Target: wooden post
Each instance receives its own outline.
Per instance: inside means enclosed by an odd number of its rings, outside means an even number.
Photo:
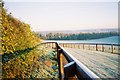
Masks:
[[[84,48],[84,43],[83,45],[83,50]]]
[[[111,53],[113,53],[113,45],[111,45]]]
[[[102,43],[102,52],[104,52],[104,47]]]
[[[57,42],[56,45],[57,57],[58,63],[59,61],[59,53],[58,48],[59,50]]]
[[[64,69],[63,62],[63,58],[62,49],[58,50],[59,54],[58,52],[59,55],[58,56],[59,62],[58,60],[59,67],[60,79],[60,80],[64,80]]]
[[[90,44],[88,44],[89,46],[89,51],[90,49]]]
[[[57,43],[55,43],[55,49],[58,54],[58,50]]]
[[[53,42],[52,44],[52,49],[53,47]]]
[[[80,44],[78,44],[78,49],[80,49]]]
[[[96,43],[96,51],[98,51],[98,47]]]
[[[64,66],[64,68],[65,80],[76,80],[75,72],[76,74],[75,62],[73,61],[69,63]]]

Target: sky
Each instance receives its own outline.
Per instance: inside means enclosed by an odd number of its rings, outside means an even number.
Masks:
[[[116,2],[112,0],[108,0],[100,1],[101,0],[95,1],[96,0],[89,2],[91,1],[84,0],[85,2],[82,1],[80,2],[76,0],[74,1],[71,0],[69,1],[66,0],[66,2],[62,0],[63,1],[57,2],[53,0],[51,0],[51,2],[47,0],[43,1],[44,0],[39,1],[35,0],[30,0],[28,1],[26,0],[26,2],[21,0],[12,0],[8,1],[6,0],[5,3],[5,8],[9,11],[7,12],[11,12],[13,16],[29,24],[30,24],[32,30],[35,31],[50,31],[67,30],[76,30],[93,29],[99,29],[114,28],[118,28],[118,4],[117,0],[116,1]]]

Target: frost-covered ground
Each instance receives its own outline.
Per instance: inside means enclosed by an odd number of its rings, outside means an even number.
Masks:
[[[118,54],[114,54],[105,52],[94,51],[86,50],[71,48],[64,48],[75,57],[87,67],[97,75],[101,78],[118,78],[119,75],[120,77],[120,72],[118,72],[118,64],[120,60],[117,59],[119,59],[118,56],[119,56]]]
[[[55,52],[53,49],[49,48],[45,48],[43,49],[44,53],[44,54],[41,55],[39,59],[38,59],[36,63],[38,65],[34,66],[34,67],[31,74],[31,78],[42,78],[46,79],[51,78],[58,78],[59,76],[58,66],[56,53]]]

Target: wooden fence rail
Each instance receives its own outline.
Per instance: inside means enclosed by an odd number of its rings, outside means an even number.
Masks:
[[[68,46],[70,47],[74,47],[78,46],[81,47],[78,45],[73,45],[73,44],[70,46],[68,44],[61,44],[59,45],[58,43],[54,42],[46,42],[41,44],[45,45],[43,46],[50,47],[56,49],[57,53],[57,56],[59,68],[60,80],[65,80],[63,79],[68,80],[74,80],[86,78],[88,80],[96,80],[101,79],[90,70],[80,62],[68,52],[63,48],[64,47]],[[85,47],[84,43],[83,45],[82,43],[83,47]],[[63,46],[62,48],[61,45]]]

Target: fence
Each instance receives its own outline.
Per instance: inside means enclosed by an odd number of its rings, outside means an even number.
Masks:
[[[98,51],[107,52],[120,54],[120,44],[102,44],[96,43],[98,44],[94,43],[61,43],[59,44],[63,47],[74,48],[84,49]]]
[[[58,43],[54,42],[45,42],[47,43],[42,43],[45,47],[49,47],[54,48],[57,52],[57,56],[59,68],[60,80],[64,80],[62,79],[69,80],[73,80],[85,78],[91,80],[96,80],[101,79],[96,75],[90,70],[80,62],[74,57],[69,53],[62,47],[61,46],[61,45],[65,47],[66,46],[68,45],[66,44],[61,44],[59,45]],[[72,46],[68,46],[70,47],[74,46],[75,48],[76,46],[77,45],[72,45]],[[85,46],[84,47],[85,49]]]

